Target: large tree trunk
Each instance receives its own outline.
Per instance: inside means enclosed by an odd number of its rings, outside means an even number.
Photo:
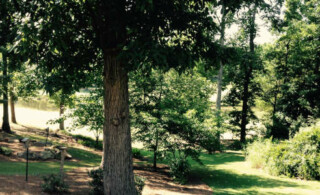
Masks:
[[[104,194],[108,195],[113,194],[136,194],[134,180],[132,158],[131,137],[129,121],[129,109],[128,86],[128,77],[127,72],[124,66],[117,58],[117,52],[111,51],[104,51],[104,82],[105,92],[104,103],[105,109],[104,138],[104,167],[103,165],[104,173]]]
[[[11,95],[10,100],[11,115],[11,122],[16,124],[17,123],[16,119],[15,110],[15,99],[13,95]]]
[[[256,6],[256,2],[253,6],[252,15],[249,22],[250,22],[249,32],[250,32],[249,38],[249,42],[251,58],[245,71],[246,71],[245,76],[244,89],[242,102],[242,104],[241,126],[240,141],[245,144],[246,138],[246,126],[248,122],[247,120],[248,112],[249,89],[249,85],[251,81],[252,74],[252,70],[255,62],[254,58],[255,52],[255,46],[254,41],[256,34],[255,22],[257,5]]]
[[[9,122],[8,102],[8,78],[7,71],[8,67],[6,54],[4,52],[3,54],[3,101],[4,99],[3,106],[3,119],[2,130],[8,133],[11,133],[11,130]]]
[[[61,99],[59,109],[60,109],[59,114],[60,117],[63,117],[65,109],[64,101]],[[64,119],[62,119],[59,124],[59,128],[60,130],[64,130],[65,129],[64,124]]]

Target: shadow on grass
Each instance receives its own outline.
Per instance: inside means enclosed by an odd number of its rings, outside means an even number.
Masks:
[[[205,170],[199,171],[198,169],[197,174],[201,174],[203,181],[209,185],[218,194],[237,194],[241,193],[252,194],[257,194],[259,192],[251,189],[258,188],[267,188],[274,189],[272,188],[295,187],[304,187],[300,185],[292,182],[285,181],[269,178],[265,178],[260,176],[254,175],[239,174],[231,172],[228,170]],[[227,190],[231,188],[233,190]],[[241,169],[241,167],[238,168]]]
[[[85,150],[74,148],[68,148],[67,150],[69,154],[71,154],[74,159],[79,160],[79,162],[69,162],[70,164],[74,164],[80,166],[97,166],[100,164],[102,156],[101,158],[101,156],[90,152]]]
[[[205,165],[216,165],[230,163],[236,162],[240,162],[245,161],[245,159],[244,155],[239,152],[240,153],[232,152],[228,152],[228,153],[210,154],[201,154],[200,159]]]
[[[284,188],[297,187],[304,188],[307,186],[297,184],[297,183],[270,178],[252,174],[242,174],[236,173],[231,170],[219,169],[214,169],[219,165],[236,162],[241,162],[245,161],[244,156],[240,153],[223,153],[219,154],[212,154],[214,155],[205,154],[201,155],[201,159],[205,166],[193,166],[192,175],[202,178],[202,180],[214,190],[214,194],[280,194],[282,193],[262,192],[257,189],[263,189],[267,188],[271,190],[275,188]],[[242,169],[240,166],[237,168]]]

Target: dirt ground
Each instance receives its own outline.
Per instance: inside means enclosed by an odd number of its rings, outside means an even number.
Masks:
[[[28,182],[25,181],[25,176],[0,176],[0,194],[7,195],[27,195],[46,194],[41,191],[40,185],[42,182],[42,178],[37,176],[28,176]],[[69,184],[70,189],[70,193],[73,194],[86,195],[90,193],[90,188],[88,184],[90,179],[87,174],[88,168],[80,168],[66,173],[65,181]]]
[[[198,179],[194,179],[190,181],[187,185],[181,185],[174,183],[167,173],[167,169],[161,169],[157,172],[150,171],[148,168],[135,167],[134,173],[145,178],[146,178],[145,185],[142,192],[142,195],[164,195],[195,194],[200,195],[213,194],[212,190],[205,184]],[[25,180],[25,176],[0,176],[0,195],[26,195],[47,194],[43,192],[42,193],[40,185],[42,182],[42,178],[37,176],[29,176],[27,183]],[[88,183],[90,180],[87,173],[89,170],[89,168],[79,168],[65,173],[67,174],[65,180],[68,185],[70,190],[70,194],[82,195],[86,195],[90,193],[90,187]]]
[[[180,185],[172,181],[172,180],[169,176],[167,167],[163,165],[159,165],[158,171],[154,172],[151,167],[134,164],[134,173],[145,178],[145,185],[142,192],[143,195],[164,195],[195,194],[213,194],[212,189],[204,183],[198,178],[191,178],[190,182],[186,185]],[[16,195],[27,195],[46,194],[41,191],[40,185],[42,182],[42,178],[38,176],[29,176],[29,181],[25,182],[25,176],[6,176],[0,175],[0,195],[4,194],[5,195],[9,194]],[[73,170],[66,173],[65,181],[69,184],[70,194],[85,195],[90,194],[90,187],[88,183],[90,180],[87,173],[91,168],[82,167]],[[18,142],[9,143],[5,142],[0,142],[0,145],[13,149],[14,153],[10,158],[0,154],[0,165],[1,161],[18,162],[22,162],[25,160],[17,157],[16,153],[20,152],[25,150],[24,145]],[[70,136],[60,135],[60,138],[50,137],[50,141],[59,141],[67,143],[71,146],[87,150],[97,154],[101,155],[101,151],[96,151],[76,143]],[[23,136],[35,134],[34,135],[43,134],[43,130],[16,125],[15,124],[13,131],[15,131],[16,135]],[[42,148],[34,147],[30,150],[40,150]],[[6,137],[6,134],[0,133],[2,137]],[[15,138],[8,136],[11,140]]]

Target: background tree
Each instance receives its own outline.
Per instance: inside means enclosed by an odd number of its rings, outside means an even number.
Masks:
[[[164,154],[171,153],[166,157],[168,158],[174,150],[184,153],[183,158],[191,156],[197,160],[200,148],[204,148],[210,152],[216,151],[219,147],[219,142],[217,138],[218,130],[212,125],[213,112],[210,98],[214,90],[212,82],[203,77],[196,69],[180,74],[173,70],[163,73],[158,70],[153,70],[149,73],[143,71],[133,74],[132,81],[130,86],[134,86],[130,91],[131,94],[130,101],[132,108],[132,116],[135,129],[134,138],[142,142],[148,147],[154,151],[154,169],[156,169],[156,163],[158,158],[163,158]]]
[[[302,125],[313,122],[312,118],[319,117],[319,105],[316,99],[319,90],[318,86],[319,82],[319,26],[318,24],[320,20],[319,15],[319,10],[315,1],[294,1],[288,0],[286,3],[285,17],[278,29],[280,29],[280,37],[273,46],[273,50],[267,52],[267,57],[266,61],[272,64],[274,71],[275,77],[279,82],[278,88],[273,94],[281,94],[278,98],[274,107],[273,123],[270,127],[271,135],[275,138],[288,138],[296,133]],[[269,79],[267,82],[271,82]]]
[[[39,95],[40,86],[39,80],[36,74],[35,73],[35,66],[30,66],[25,63],[21,63],[21,67],[11,70],[10,71],[10,81],[9,85],[10,103],[11,116],[11,120],[13,123],[17,123],[17,121],[15,113],[15,103],[20,99],[27,100],[32,97],[35,97]]]
[[[0,27],[0,51],[2,55],[2,71],[3,75],[2,79],[3,109],[3,119],[2,130],[11,133],[9,121],[8,99],[9,93],[8,84],[10,80],[10,76],[8,73],[9,67],[12,69],[19,66],[19,64],[21,56],[17,55],[16,48],[16,43],[19,39],[18,32],[20,21],[18,17],[20,11],[18,2],[9,0],[10,1],[0,1],[0,22],[1,20]]]

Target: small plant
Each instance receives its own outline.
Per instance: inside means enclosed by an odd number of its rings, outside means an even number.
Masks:
[[[99,169],[91,170],[88,174],[92,179],[93,180],[89,182],[89,184],[92,188],[92,194],[97,195],[102,195],[104,194],[103,181],[103,171],[100,167]]]
[[[174,180],[181,184],[185,184],[188,180],[188,179],[190,172],[190,165],[187,160],[187,159],[182,156],[178,156],[180,157],[175,157],[171,159],[169,163],[170,173]]]
[[[55,174],[51,174],[51,175],[43,177],[44,182],[41,186],[43,192],[52,193],[62,194],[63,193],[68,193],[69,186],[62,180],[61,180],[60,176]]]
[[[143,155],[142,155],[140,150],[136,148],[133,148],[132,150],[132,154],[134,158],[141,159],[143,158]]]
[[[104,194],[103,179],[103,171],[100,167],[99,169],[93,170],[91,170],[88,174],[92,179],[93,180],[89,182],[89,185],[93,188],[92,193],[92,194],[97,195],[102,195]],[[139,176],[135,176],[134,178],[135,184],[136,189],[138,194],[141,194],[142,190],[144,186],[145,178]]]
[[[2,154],[6,156],[10,156],[12,154],[12,150],[10,148],[2,146],[0,146],[0,154]]]
[[[142,192],[142,190],[145,184],[145,178],[138,176],[134,176],[135,184],[136,189],[138,194],[140,195]]]

